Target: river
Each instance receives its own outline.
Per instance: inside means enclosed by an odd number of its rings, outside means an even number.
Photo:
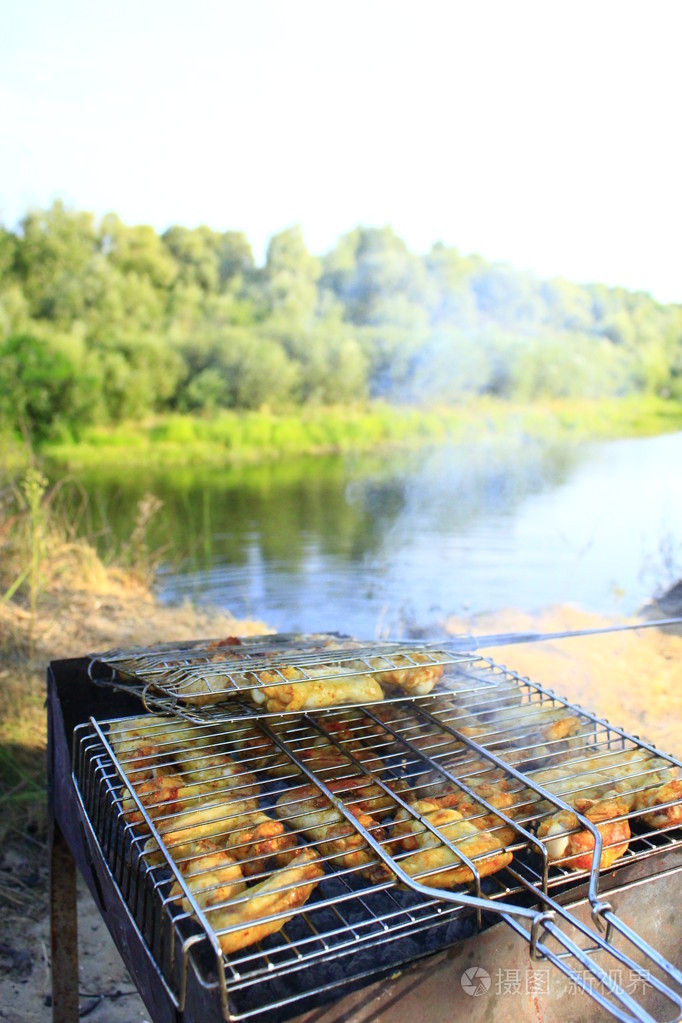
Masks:
[[[552,445],[522,437],[495,436],[470,444],[379,457],[307,459],[227,470],[185,469],[153,475],[131,472],[121,479],[102,473],[82,481],[91,498],[92,526],[127,538],[133,526],[133,509],[145,493],[152,492],[164,503],[147,530],[150,548],[161,555],[156,587],[161,601],[173,603],[186,598],[227,609],[239,617],[256,617],[278,630],[341,630],[367,637],[404,634],[413,629],[431,628],[449,614],[468,615],[508,607],[531,611],[561,602],[603,613],[629,614],[682,575],[682,433],[579,445]]]

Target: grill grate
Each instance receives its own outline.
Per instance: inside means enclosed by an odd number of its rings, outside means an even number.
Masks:
[[[472,660],[473,655],[459,651],[455,645],[377,642],[368,644],[333,634],[256,637],[244,640],[233,638],[148,650],[114,650],[92,656],[89,672],[92,680],[100,684],[123,687],[138,694],[149,710],[200,715],[204,709],[228,704],[225,714],[232,719],[237,706],[247,713],[255,709],[262,713],[293,713],[339,705],[360,706],[381,700],[429,693],[443,673],[445,667]]]
[[[613,914],[600,889],[602,857],[617,854],[614,869],[682,846],[682,794],[678,761],[486,659],[432,651],[427,656],[446,666],[442,682],[428,693],[408,700],[397,695],[367,706],[346,706],[294,715],[257,714],[247,705],[227,703],[182,707],[183,718],[150,716],[87,722],[75,729],[74,774],[88,821],[133,918],[160,967],[176,1005],[182,1006],[190,972],[220,999],[225,1019],[290,1015],[302,996],[318,997],[452,944],[502,915],[528,942],[624,1019],[642,1018],[626,992],[608,989],[595,952],[630,964],[632,960],[598,933],[575,924],[556,901],[584,881],[596,918],[643,950]],[[669,985],[682,984],[680,973],[654,956],[646,972],[678,1008],[682,1003]],[[374,670],[406,655],[401,648],[353,649]],[[591,819],[580,798],[621,800],[606,821]],[[248,925],[271,931],[258,941],[244,941],[244,908],[257,907]],[[305,667],[329,662],[327,649],[300,655]],[[258,902],[259,884],[282,888],[268,904]],[[564,846],[576,836],[587,846],[579,858]],[[460,835],[461,821],[479,837],[472,847]],[[162,707],[178,709],[177,692],[162,696]],[[327,813],[327,833],[316,832],[318,812]],[[234,872],[246,880],[246,890],[228,886]],[[290,860],[303,852],[307,858],[302,874]],[[650,807],[644,794],[656,791],[661,802]],[[145,689],[149,675],[132,683]]]

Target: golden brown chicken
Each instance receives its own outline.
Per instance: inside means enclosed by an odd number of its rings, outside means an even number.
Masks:
[[[246,890],[246,883],[239,863],[227,853],[219,850],[208,840],[195,842],[191,855],[178,863],[178,868],[190,891],[200,908],[207,909],[226,902]],[[182,895],[181,887],[176,880],[171,889],[171,898],[176,898]],[[182,897],[181,904],[184,911],[190,913],[194,910],[187,897]]]
[[[444,809],[455,809],[481,831],[489,831],[501,845],[510,845],[519,838],[518,834],[513,825],[508,824],[506,820],[486,807],[460,788],[454,788],[449,792],[439,796],[429,797],[428,801]],[[516,810],[515,795],[492,785],[481,785],[475,791],[493,807],[502,811],[506,817],[513,819]]]
[[[560,810],[542,820],[537,831],[537,837],[545,842],[550,861],[571,870],[591,870],[594,858],[595,838],[591,831],[582,825],[576,813]],[[576,810],[594,824],[601,835],[603,844],[599,864],[600,869],[607,869],[627,852],[631,833],[627,818],[627,805],[617,800],[594,801],[587,799],[575,799]]]
[[[256,778],[241,764],[225,751],[226,743],[225,734],[210,726],[192,726],[185,722],[149,715],[144,727],[137,726],[142,738],[148,737],[164,750],[167,759],[171,759],[179,766],[188,783],[219,783],[233,790],[236,797],[243,800],[253,800],[255,806],[259,792],[259,787]]]
[[[642,819],[650,828],[659,829],[682,826],[682,780],[675,779],[660,786],[647,789],[636,794],[634,802],[634,809],[639,810],[645,809],[652,811],[642,815]],[[667,806],[661,805],[669,802],[673,805]]]
[[[280,797],[276,805],[277,816],[291,829],[299,831],[315,844],[324,855],[329,858],[333,867],[359,872],[373,883],[387,880],[391,875],[364,837],[343,814],[341,810],[313,785],[305,785],[291,790]],[[332,782],[328,786],[338,800],[344,797],[344,805],[360,824],[367,831],[379,842],[385,838],[385,831],[368,810],[379,805],[386,797],[377,786],[366,785],[353,787],[342,783],[338,785]]]
[[[259,687],[251,690],[250,695],[254,702],[270,712],[299,712],[352,704],[366,704],[383,700],[384,694],[380,685],[370,674],[356,671],[345,666],[317,665],[304,668],[285,667],[277,671],[267,670],[258,673]]]
[[[342,722],[331,720],[325,722],[325,726],[344,747],[340,750],[325,736],[311,731],[307,734],[297,735],[295,743],[290,740],[290,747],[297,758],[318,777],[325,781],[352,774],[360,774],[361,770],[355,761],[366,765],[373,771],[380,771],[384,765],[376,752],[364,745],[357,737],[352,735]],[[281,750],[270,737],[255,728],[241,730],[238,746],[239,754],[245,767],[273,777],[292,780],[303,774],[293,758]]]
[[[130,725],[124,728],[120,727],[111,728],[107,737],[118,762],[127,776],[140,782],[154,778],[161,772],[169,767],[169,758],[163,744],[156,742],[153,735],[144,728],[144,718],[133,718]]]
[[[211,928],[216,933],[223,954],[231,954],[279,931],[307,901],[324,873],[314,852],[306,848],[300,849],[287,866],[279,869],[259,883],[246,888],[240,867],[228,853],[208,851],[199,844],[198,855],[183,861],[180,870],[193,897],[204,912]],[[183,895],[180,885],[176,882],[171,890],[171,897],[180,900],[184,911],[191,911],[191,906]]]
[[[380,656],[368,657],[367,662],[373,669],[377,669],[374,677],[380,685],[397,688],[410,696],[421,696],[430,693],[443,675],[444,667],[442,663],[433,663],[440,659],[451,660],[451,656],[437,652],[429,653],[416,650],[403,653],[390,653],[391,667],[385,668],[388,658]]]
[[[212,793],[216,799],[216,788],[219,796],[220,788],[214,785],[212,790],[206,783],[187,785],[183,776],[170,771],[133,784],[133,789],[149,817],[153,821],[160,817],[174,816],[191,807],[202,804]],[[124,789],[121,796],[123,809],[127,820],[134,825],[144,824],[144,818],[132,796],[129,789]]]
[[[400,690],[410,695],[423,695],[430,692],[443,674],[443,663],[453,659],[446,652],[392,648],[383,656],[376,653],[376,643],[370,657],[361,659],[353,654],[360,653],[364,644],[358,641],[311,635],[299,637],[301,645],[280,647],[272,643],[262,646],[237,643],[232,637],[191,653],[176,664],[166,660],[167,673],[156,673],[153,683],[159,691],[170,693],[179,699],[199,706],[242,696],[272,712],[305,710],[373,702],[383,699],[383,686]],[[326,653],[333,654],[323,664],[319,661]],[[292,683],[298,683],[298,693],[291,688]],[[262,667],[269,662],[273,667]]]
[[[166,853],[178,861],[191,854],[192,847],[198,842],[209,839],[220,848],[228,851],[242,863],[243,874],[250,876],[262,872],[273,858],[277,864],[287,863],[297,842],[295,836],[288,832],[281,823],[261,811],[254,795],[239,799],[239,788],[232,788],[222,780],[188,782],[186,776],[165,768],[155,776],[131,785],[134,792],[164,845]],[[145,831],[144,815],[128,789],[124,789],[121,798],[124,817],[138,831]],[[165,860],[155,840],[151,836],[145,846],[150,865],[157,865]]]
[[[242,871],[247,876],[258,874],[268,867],[271,859],[280,864],[288,862],[297,843],[295,836],[279,821],[245,803],[218,801],[203,804],[155,821],[156,829],[168,854],[177,862],[192,855],[192,848],[197,841],[210,839],[214,845],[228,852],[242,864]],[[145,848],[151,864],[161,862],[161,856],[154,840],[150,839]]]
[[[396,816],[395,824],[391,829],[388,845],[393,856],[404,871],[424,885],[439,888],[449,888],[474,880],[474,874],[464,860],[443,843],[444,838],[470,860],[479,876],[484,877],[501,870],[511,862],[512,855],[492,833],[480,831],[475,825],[456,810],[441,807],[434,801],[426,799],[411,803],[412,814],[402,809]],[[424,822],[437,830],[434,834]],[[401,850],[407,852],[407,856],[398,855]]]

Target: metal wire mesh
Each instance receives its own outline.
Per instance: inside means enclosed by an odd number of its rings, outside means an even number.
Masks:
[[[99,684],[121,686],[138,693],[149,708],[164,711],[180,710],[190,714],[227,703],[226,713],[230,718],[239,704],[247,713],[255,707],[261,713],[299,712],[328,706],[345,705],[359,706],[397,696],[420,695],[431,690],[441,677],[445,666],[473,660],[474,656],[443,644],[374,642],[369,644],[334,634],[270,636],[197,642],[174,646],[165,645],[152,651],[143,649],[114,650],[91,656],[90,677]]]
[[[371,949],[372,972],[391,968],[448,945],[489,922],[486,911],[497,909],[537,946],[548,933],[547,911],[556,912],[553,896],[585,879],[596,911],[600,910],[599,873],[682,846],[682,785],[678,761],[485,659],[457,656],[447,663],[443,680],[426,695],[289,715],[228,714],[223,706],[201,707],[189,720],[151,715],[89,723],[76,730],[74,770],[86,814],[133,918],[161,967],[178,1004],[182,1004],[189,969],[221,998],[225,1018],[244,1018],[362,978],[368,968],[362,949]],[[556,959],[582,963],[585,954],[565,938]],[[372,650],[360,655],[372,659],[388,652]],[[607,817],[589,812],[608,804]],[[509,918],[508,906],[522,916]]]

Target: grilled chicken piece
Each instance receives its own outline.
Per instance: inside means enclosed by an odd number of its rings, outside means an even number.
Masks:
[[[285,753],[263,732],[253,725],[242,725],[235,727],[230,726],[229,735],[240,758],[246,768],[258,772],[264,772],[270,777],[290,778],[299,772],[291,758]],[[229,732],[225,729],[226,737]],[[225,726],[218,726],[222,730]]]
[[[211,784],[217,782],[233,789],[236,797],[245,800],[253,800],[256,806],[259,788],[256,778],[237,761],[219,748],[225,742],[212,726],[192,726],[187,723],[149,715],[147,725],[142,734],[150,736],[155,744],[160,745],[181,768],[188,782],[205,783]]]
[[[576,814],[563,809],[543,819],[538,828],[537,837],[546,841],[549,860],[573,870],[591,870],[594,857],[595,839],[590,831],[582,827]],[[631,834],[628,821],[622,817],[628,813],[627,804],[616,799],[597,801],[586,799],[575,799],[575,809],[595,825],[602,836],[603,843],[599,866],[606,870],[627,851]]]
[[[553,710],[552,712],[548,712],[548,717],[555,718],[550,723],[541,727],[541,735],[548,741],[554,742],[560,740],[574,737],[581,732],[584,726],[580,719],[574,715]]]
[[[611,785],[625,795],[644,788],[654,788],[674,780],[675,776],[675,768],[667,761],[646,749],[636,748],[630,750],[604,754],[593,757],[589,762],[604,780],[606,785]]]
[[[420,696],[430,693],[443,674],[444,668],[442,664],[432,663],[440,657],[449,659],[448,655],[435,652],[431,655],[415,650],[405,654],[390,654],[392,665],[390,669],[376,671],[375,677],[380,685],[396,687],[410,696]],[[378,656],[368,658],[367,662],[372,668],[381,669],[386,663],[387,658]]]
[[[187,785],[183,776],[176,773],[160,774],[153,778],[144,780],[133,785],[134,791],[151,820],[165,816],[174,816],[191,807],[199,805],[219,789],[219,785],[212,788],[206,784]],[[133,799],[129,790],[124,788],[122,795],[122,805],[128,821],[136,826],[144,823],[144,818]]]
[[[311,849],[300,849],[287,867],[275,871],[260,883],[247,888],[239,864],[228,853],[212,850],[209,843],[197,842],[193,856],[182,861],[178,867],[194,899],[205,913],[209,924],[216,933],[223,953],[229,954],[259,941],[268,935],[279,932],[298,909],[304,905],[324,873]],[[182,889],[176,881],[171,890],[171,897],[177,899],[182,896]],[[185,897],[180,903],[185,911],[192,912],[192,906]],[[284,912],[288,915],[274,919],[267,918]]]
[[[130,726],[123,728],[110,728],[107,738],[119,763],[129,778],[141,782],[155,777],[169,767],[169,759],[163,744],[156,741],[140,724],[145,722],[145,718],[132,718]]]
[[[344,751],[337,749],[325,736],[314,734],[297,739],[291,746],[293,752],[299,760],[325,782],[343,776],[362,774],[354,760],[367,765],[371,770],[380,771],[384,766],[378,755],[369,748],[363,746],[357,737],[345,739],[346,729],[342,722],[324,722],[328,730],[343,743]],[[251,728],[248,732],[244,729],[239,746],[239,752],[248,766],[265,773],[269,776],[291,780],[303,774],[294,760],[285,753],[265,734]]]
[[[250,670],[251,665],[276,659],[278,663],[286,663],[286,659],[320,654],[326,651],[339,651],[339,657],[343,657],[345,651],[363,646],[356,641],[311,634],[299,636],[300,646],[280,645],[272,641],[262,644],[235,642],[236,637],[210,644],[206,648],[175,662],[166,661],[170,670],[167,677],[158,679],[156,687],[160,692],[171,693],[181,700],[200,707],[233,697],[243,695],[258,703],[262,703],[260,671]]]
[[[347,753],[376,770],[384,767],[379,753],[389,749],[393,738],[382,726],[356,708],[337,714],[322,713],[315,716],[314,721],[323,732],[328,734],[333,741],[341,745],[343,753]],[[337,749],[325,734],[321,734],[319,743],[329,749]]]
[[[455,809],[480,830],[491,832],[501,845],[509,845],[517,839],[517,831],[502,818],[477,801],[462,789],[454,789],[446,794],[434,797],[430,797],[428,801],[433,803],[443,809]],[[515,796],[493,785],[482,785],[475,790],[478,794],[494,807],[503,811],[507,817],[513,817],[515,813]]]
[[[226,853],[218,850],[208,841],[197,841],[193,848],[193,855],[179,862],[178,868],[194,898],[203,911],[228,901],[246,890],[246,884],[240,866],[236,860]],[[177,898],[182,895],[181,887],[176,880],[172,886],[170,894],[171,898]],[[191,913],[193,909],[187,898],[183,897],[180,904],[186,912]]]
[[[557,767],[537,771],[527,772],[527,778],[573,806],[575,799],[586,798],[597,800],[603,792],[605,784],[605,777],[596,771],[590,769],[590,761],[586,759],[562,762]],[[528,804],[536,810],[555,810],[555,804],[545,799],[532,789],[526,789]]]
[[[288,865],[298,852],[298,844],[296,836],[285,829],[282,823],[262,813],[257,813],[244,825],[231,832],[227,840],[227,847],[233,856],[240,861],[244,875],[249,877],[262,873],[269,868],[272,860],[279,866]]]
[[[217,801],[157,820],[155,826],[169,854],[177,861],[191,855],[194,843],[207,839],[240,861],[245,876],[252,876],[265,870],[272,859],[281,864],[288,862],[297,844],[296,836],[291,833],[278,821],[244,803]],[[161,862],[162,858],[155,841],[151,838],[145,847],[150,863]]]
[[[337,640],[314,636],[300,637],[302,645],[298,648],[273,644],[259,648],[237,642],[234,636],[175,661],[166,660],[167,675],[156,675],[153,684],[159,692],[170,693],[179,699],[200,706],[243,695],[272,712],[306,710],[379,701],[383,699],[383,685],[399,689],[410,695],[423,695],[430,692],[443,674],[443,665],[433,663],[438,658],[450,659],[446,653],[415,650],[391,651],[385,656],[375,653],[365,659],[353,658],[353,652],[362,650],[363,643],[347,639]],[[301,656],[314,658],[325,657],[327,652],[331,655],[324,662],[298,667]],[[277,663],[277,668],[262,668],[263,663]],[[301,691],[295,693],[290,684],[295,682]],[[295,664],[286,664],[289,657]]]
[[[653,812],[644,814],[642,818],[647,825],[654,829],[658,829],[682,825],[682,780],[675,779],[655,788],[647,789],[637,794],[634,804],[635,810],[649,809]],[[678,801],[670,806],[662,806],[660,805],[672,801]]]
[[[321,852],[332,860],[335,866],[350,870],[358,870],[373,883],[387,880],[391,875],[363,837],[324,794],[311,784],[292,789],[280,797],[276,806],[276,814],[292,829],[299,830],[310,840],[316,843]],[[378,787],[365,784],[365,791],[363,795],[359,785],[354,804],[348,801],[347,808],[364,828],[379,842],[385,839],[385,831],[366,810],[378,798],[372,791]],[[347,786],[336,790],[347,796],[353,794]],[[335,792],[335,783],[331,782],[328,787]]]
[[[614,752],[609,750],[579,759],[563,760],[554,768],[540,771],[528,772],[528,777],[565,801],[574,804],[575,800],[588,798],[594,801],[614,797],[627,804],[629,810],[638,807],[638,800],[644,799],[647,791],[654,791],[663,785],[674,781],[674,768],[665,760],[644,749],[637,748],[631,750]],[[549,802],[541,799],[536,793],[528,792],[529,802],[539,808],[551,809]]]
[[[430,727],[428,731],[423,731],[410,740],[411,744],[425,757],[435,760],[448,768],[474,759],[477,755],[467,743],[445,731]],[[487,732],[481,725],[452,724],[464,736],[482,744],[481,737]]]
[[[366,673],[349,674],[352,668],[335,665],[317,665],[304,668],[285,667],[277,671],[266,670],[258,673],[256,684],[260,681],[261,687],[252,689],[250,695],[256,705],[264,705],[269,712],[300,712],[350,704],[365,704],[383,700],[384,694],[380,684],[370,675]]]
[[[494,786],[495,790],[504,791],[509,790],[514,791],[519,789],[520,784],[493,763],[469,751],[467,756],[455,759],[447,758],[442,762],[442,766],[454,778],[459,779],[472,789],[476,789],[486,786]],[[446,795],[455,789],[457,784],[438,770],[432,770],[419,776],[419,792],[428,797]]]
[[[287,867],[275,871],[265,880],[249,888],[235,902],[216,909],[209,917],[212,928],[217,932],[220,945],[224,954],[228,955],[280,931],[307,901],[324,874],[314,852],[307,848],[302,848]],[[266,918],[284,912],[285,916],[272,919]]]
[[[360,811],[377,816],[381,816],[395,811],[398,805],[392,797],[391,793],[399,794],[407,792],[407,784],[402,779],[392,779],[387,785],[388,793],[378,784],[367,776],[353,776],[335,780],[325,784],[333,795],[343,800],[345,805],[357,807]],[[302,791],[306,794],[314,795],[319,791],[313,784],[289,791],[290,795]]]
[[[322,742],[298,754],[301,760],[317,777],[326,782],[351,774],[355,776],[361,776],[361,771],[351,757],[345,755],[327,742]],[[383,766],[381,760],[370,750],[358,750],[353,753],[354,758],[362,764],[365,764],[374,771],[379,771]]]
[[[438,700],[429,703],[428,708],[444,724],[468,734],[512,765],[528,763],[538,763],[583,743],[580,734],[583,728],[582,722],[565,707],[541,704],[518,704],[516,692],[511,704],[505,699],[504,706],[497,709],[478,708],[483,716],[479,718],[457,705],[456,699],[449,703]],[[499,701],[500,695],[495,688],[495,696]],[[472,728],[467,733],[466,727]]]
[[[493,834],[480,831],[475,825],[456,810],[440,807],[434,800],[424,799],[411,804],[412,811],[420,817],[412,816],[402,809],[396,817],[388,845],[392,855],[404,871],[424,885],[439,888],[449,888],[474,880],[472,871],[457,854],[449,849],[438,836],[445,838],[471,860],[480,877],[485,877],[500,870],[511,862],[513,856]],[[439,834],[435,834],[424,825],[423,820],[435,828]],[[400,848],[410,854],[404,857],[396,855]]]
[[[227,850],[242,863],[242,871],[247,877],[262,872],[272,859],[281,866],[289,861],[297,844],[296,837],[287,831],[281,823],[259,810],[256,799],[238,800],[233,791],[220,782],[196,782],[187,784],[184,775],[170,773],[146,780],[134,786],[134,791],[170,853],[176,861],[188,855],[196,842],[210,840],[222,850]],[[144,817],[127,789],[122,795],[123,810],[127,821],[137,828],[144,826]],[[164,859],[154,839],[150,838],[145,847],[150,865],[162,864]]]
[[[569,713],[562,708],[533,708],[509,725],[509,731],[513,733],[513,741],[504,748],[499,749],[491,743],[491,747],[506,762],[523,770],[548,763],[553,764],[584,745],[583,726],[579,718]]]

